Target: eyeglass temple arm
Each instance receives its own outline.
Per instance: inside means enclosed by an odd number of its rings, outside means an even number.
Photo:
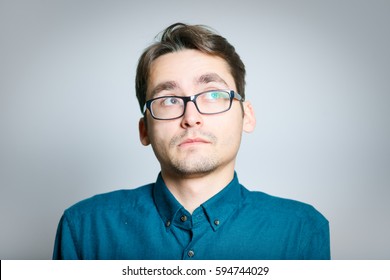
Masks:
[[[237,99],[239,101],[244,101],[244,99],[241,95],[236,92],[232,90],[231,93],[232,95],[233,93],[233,98]]]

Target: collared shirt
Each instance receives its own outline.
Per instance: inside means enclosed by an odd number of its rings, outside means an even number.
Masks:
[[[330,259],[329,228],[328,221],[310,205],[295,201],[271,196],[261,192],[249,191],[239,183],[237,176],[220,192],[198,207],[191,215],[175,198],[168,189],[160,173],[156,182],[133,190],[121,190],[95,196],[80,202],[65,211],[58,226],[53,257],[55,259],[174,259],[243,259]]]

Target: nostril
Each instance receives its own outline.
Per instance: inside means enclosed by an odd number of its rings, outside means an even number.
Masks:
[[[190,118],[188,118],[184,117],[183,120],[183,126],[188,127],[198,126],[202,124],[202,121],[198,119]]]
[[[188,103],[184,114],[182,118],[182,126],[187,128],[190,127],[202,125],[203,121],[202,120],[202,114],[200,113],[199,112],[196,107],[195,104],[192,104]]]

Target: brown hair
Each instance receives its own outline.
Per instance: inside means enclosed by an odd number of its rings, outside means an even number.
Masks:
[[[164,30],[160,35],[160,39],[149,47],[145,49],[139,60],[136,72],[135,86],[137,98],[142,112],[146,101],[147,86],[152,62],[159,57],[165,54],[175,52],[186,49],[193,49],[198,50],[206,54],[218,56],[225,60],[229,66],[237,88],[238,93],[245,99],[245,66],[239,56],[236,52],[234,47],[223,37],[219,35],[208,27],[201,25],[189,25],[181,23],[175,23]]]

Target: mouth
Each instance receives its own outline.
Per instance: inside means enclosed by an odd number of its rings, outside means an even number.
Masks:
[[[192,146],[202,144],[210,144],[210,142],[204,139],[200,138],[189,138],[185,139],[181,142],[180,142],[178,146],[181,147]]]

